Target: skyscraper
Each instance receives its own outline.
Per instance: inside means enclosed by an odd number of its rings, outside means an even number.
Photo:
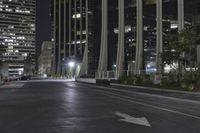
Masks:
[[[66,59],[63,55],[66,57],[73,57],[73,55],[80,55],[80,59],[84,65],[85,69],[84,70],[89,72],[96,71],[96,77],[109,77],[109,71],[114,71],[115,77],[119,78],[124,71],[134,71],[135,74],[141,74],[141,72],[146,72],[150,70],[155,71],[162,69],[161,62],[162,64],[161,54],[169,43],[169,36],[173,34],[177,34],[183,30],[185,26],[190,26],[195,23],[199,23],[199,8],[200,3],[199,0],[120,0],[54,0],[54,22],[55,56],[56,71],[61,71],[62,62]],[[63,40],[66,40],[63,44]]]
[[[77,62],[85,60],[88,67],[89,67],[90,73],[94,74],[96,70],[98,65],[99,49],[101,35],[101,26],[99,21],[100,11],[100,0],[52,0],[52,19],[54,30],[54,38],[53,36],[54,44],[54,72],[61,75],[65,73],[66,69],[66,65],[69,60],[74,60]],[[84,55],[84,51],[89,51],[86,53]]]
[[[32,64],[30,65],[34,66],[35,64],[35,23],[36,15],[35,17],[36,8],[36,4],[35,0],[1,0],[0,3],[0,49],[1,73],[2,73],[6,76],[17,76],[23,74],[24,74],[25,62],[27,62],[26,59],[31,59]]]

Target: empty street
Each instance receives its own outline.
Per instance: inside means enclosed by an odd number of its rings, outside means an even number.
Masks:
[[[9,85],[0,87],[0,132],[3,133],[200,133],[200,95],[196,94],[172,93],[160,92],[153,90],[145,90],[133,88],[114,86],[102,86],[66,81],[45,81],[16,82]]]

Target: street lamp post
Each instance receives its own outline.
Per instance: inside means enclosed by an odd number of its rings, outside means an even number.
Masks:
[[[68,62],[69,72],[69,77],[72,78],[74,77],[74,69],[76,65],[75,61],[70,61]]]

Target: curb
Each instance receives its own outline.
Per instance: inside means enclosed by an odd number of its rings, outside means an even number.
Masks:
[[[91,79],[87,78],[89,79],[80,78],[75,80],[77,81],[75,82],[85,83],[92,84],[105,85],[110,85],[110,81],[106,80],[96,79]]]
[[[112,86],[114,86],[127,87],[132,88],[136,88],[146,90],[151,90],[165,92],[177,93],[188,94],[196,95],[200,95],[200,92],[190,92],[184,91],[174,90],[164,89],[149,87],[138,86],[126,85],[114,83],[109,84]]]

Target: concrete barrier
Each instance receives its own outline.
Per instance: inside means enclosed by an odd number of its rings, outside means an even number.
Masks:
[[[105,85],[110,85],[110,81],[105,79],[101,79],[87,78],[77,78],[76,81],[79,82],[88,83],[92,84]]]
[[[77,78],[76,81],[80,82],[89,83],[96,84],[96,82],[97,84],[96,79],[90,78]]]

